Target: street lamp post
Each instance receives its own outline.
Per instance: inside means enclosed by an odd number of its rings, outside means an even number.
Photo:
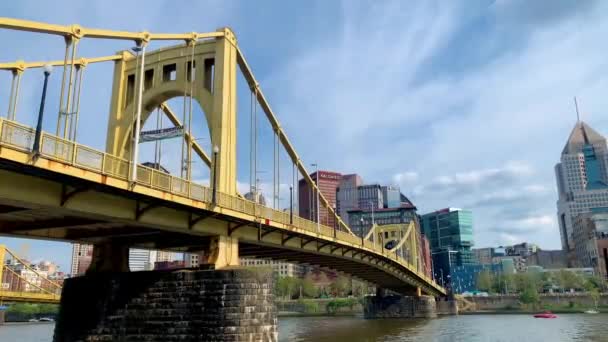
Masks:
[[[38,156],[40,152],[40,142],[41,138],[43,117],[46,94],[48,83],[48,79],[52,71],[52,66],[48,64],[44,66],[44,79],[43,88],[38,116],[34,142],[32,150],[34,157]]]
[[[371,207],[371,212],[372,228],[372,230],[375,224],[374,211],[374,205],[373,201],[370,200],[369,202]],[[374,249],[376,246],[376,239],[375,235],[373,240],[374,244]]]
[[[363,230],[364,220],[362,216],[360,219],[360,224],[359,231],[361,235],[361,238],[362,246],[364,246],[364,238],[365,234]]]
[[[219,151],[219,148],[216,144],[213,148],[214,157],[213,164],[214,169],[213,172],[213,182],[212,199],[212,203],[214,204],[218,203],[216,202],[217,184],[217,155]]]
[[[289,189],[290,191],[290,224],[293,224],[293,185],[290,185]]]
[[[320,221],[319,204],[319,200],[320,196],[319,191],[319,170],[318,165],[319,164],[315,163],[310,165],[316,167],[316,207],[317,233],[321,232],[320,231]]]

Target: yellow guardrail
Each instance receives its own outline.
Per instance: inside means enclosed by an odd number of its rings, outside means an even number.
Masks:
[[[418,277],[436,289],[442,291],[441,287],[425,275],[421,273],[406,260],[400,259],[396,253],[387,251],[381,245],[363,241],[358,236],[321,224],[294,215],[292,224],[289,213],[276,210],[239,197],[217,192],[217,204],[222,207],[242,213],[312,232],[330,239],[335,237],[340,241],[381,254],[406,268]],[[128,161],[94,149],[42,132],[40,152],[42,156],[64,163],[115,177],[127,181],[132,164]],[[137,183],[152,188],[176,194],[203,202],[210,203],[212,190],[208,187],[193,183],[181,178],[169,175],[161,171],[141,165],[137,165]],[[31,151],[35,133],[34,129],[16,122],[0,118],[0,144],[23,151]]]
[[[15,301],[34,302],[39,301],[37,302],[59,303],[61,296],[58,294],[36,293],[30,292],[16,292],[10,291],[0,290],[0,300],[5,301]]]

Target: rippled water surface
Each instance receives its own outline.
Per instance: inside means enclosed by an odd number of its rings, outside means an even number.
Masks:
[[[329,342],[344,341],[348,342],[369,341],[393,342],[398,341],[453,341],[464,342],[507,341],[511,342],[540,341],[558,342],[563,341],[608,341],[608,314],[591,315],[577,314],[562,314],[556,319],[536,319],[528,315],[467,315],[446,317],[429,320],[367,320],[357,317],[323,317],[279,318],[279,339],[283,342],[306,342],[310,341]],[[0,342],[51,342],[54,324],[9,324],[0,327]]]

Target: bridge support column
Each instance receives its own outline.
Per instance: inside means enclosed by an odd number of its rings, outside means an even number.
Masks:
[[[200,264],[202,265],[206,264],[211,266],[215,269],[220,269],[228,267],[239,266],[238,242],[237,238],[225,236],[215,236],[209,238],[207,241],[205,250],[201,254]]]
[[[129,272],[129,247],[118,243],[107,242],[107,243],[94,245],[91,263],[86,273],[109,272]]]
[[[413,295],[409,296],[393,295],[377,295],[375,296],[369,296],[365,298],[364,309],[364,316],[366,319],[385,318],[435,318],[437,315],[435,298],[431,296],[421,296]]]
[[[60,309],[54,335],[54,342],[91,341],[273,341],[278,341],[276,311],[273,295],[273,279],[271,270],[226,269],[222,270],[196,270],[95,273],[65,280]]]

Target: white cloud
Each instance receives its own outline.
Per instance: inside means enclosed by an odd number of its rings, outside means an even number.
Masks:
[[[413,171],[405,171],[407,172],[398,173],[393,176],[393,181],[397,184],[402,184],[411,183],[416,181],[420,178],[419,177],[418,173]]]
[[[607,5],[596,1],[582,5],[561,1],[552,6],[533,6],[533,12],[525,2],[519,1],[491,5],[411,3],[401,1],[366,9],[345,1],[342,28],[327,33],[312,45],[298,50],[262,82],[277,85],[271,90],[278,112],[291,114],[283,121],[305,161],[320,156],[323,165],[347,172],[358,172],[366,178],[391,180],[414,192],[409,194],[423,212],[449,206],[463,207],[489,197],[499,200],[490,207],[473,207],[476,239],[483,245],[495,240],[490,230],[497,222],[502,226],[515,219],[525,221],[530,215],[551,216],[555,209],[553,167],[574,121],[570,101],[574,93],[584,98],[594,126],[608,127],[608,120],[600,116],[608,101],[603,92],[608,86],[608,76],[603,72],[605,55],[598,44],[608,32]],[[544,243],[546,248],[560,246],[557,226],[537,232],[530,232],[527,237]],[[418,176],[416,180],[400,179],[394,170],[415,169]]]

